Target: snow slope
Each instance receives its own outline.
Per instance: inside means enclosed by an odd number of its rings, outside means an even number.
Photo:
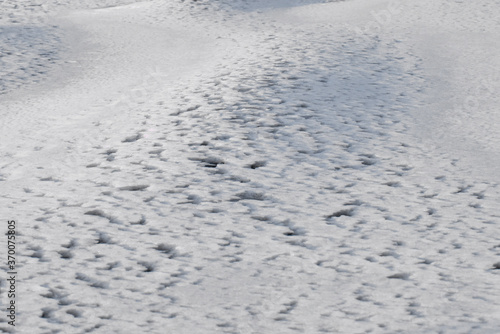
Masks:
[[[25,89],[29,84],[37,83],[49,74],[56,74],[51,71],[56,65],[60,67],[69,61],[61,54],[67,48],[62,40],[63,35],[53,17],[59,13],[75,9],[108,7],[140,1],[138,0],[81,0],[77,1],[59,0],[4,0],[0,5],[0,96],[8,93],[21,86]]]
[[[496,333],[500,327],[497,282],[500,268],[498,143],[498,42],[498,0],[479,0],[475,2],[356,0],[335,2],[315,1],[151,1],[96,7],[85,1],[72,6],[54,0],[51,11],[25,20],[52,27],[64,47],[54,46],[60,60],[39,85],[28,85],[21,69],[6,73],[17,81],[0,102],[0,122],[4,139],[0,143],[0,198],[3,218],[18,220],[19,288],[17,333],[38,333]],[[13,332],[5,317],[0,317],[2,331]],[[12,63],[30,63],[34,56],[27,54]]]

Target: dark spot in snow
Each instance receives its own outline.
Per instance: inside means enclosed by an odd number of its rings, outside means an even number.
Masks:
[[[173,258],[178,255],[177,254],[176,248],[175,246],[164,243],[161,243],[157,245],[155,249],[169,256],[167,257],[171,259]]]
[[[266,197],[264,193],[257,192],[251,191],[244,191],[244,192],[236,194],[236,196],[237,198],[232,200],[232,201],[247,200],[256,200],[261,201],[265,199]]]
[[[46,307],[42,309],[42,313],[41,318],[44,318],[49,319],[53,317],[53,314],[55,310],[51,308]]]
[[[131,191],[140,191],[145,189],[149,187],[149,185],[131,185],[129,186],[124,186],[119,188],[120,190]]]
[[[264,161],[257,161],[253,163],[249,166],[252,169],[256,169],[261,167],[266,166],[266,162]]]
[[[75,317],[76,318],[78,318],[82,316],[82,312],[78,310],[72,309],[68,310],[67,309],[66,313],[71,315]]]
[[[327,219],[330,219],[335,217],[348,216],[353,216],[355,210],[353,209],[342,209],[328,216],[327,215]]]
[[[143,137],[142,134],[138,133],[138,134],[131,136],[127,137],[123,140],[121,141],[124,143],[134,142],[142,138]]]
[[[398,279],[407,280],[410,276],[410,274],[406,273],[398,273],[388,276],[387,277],[387,278],[392,279]]]

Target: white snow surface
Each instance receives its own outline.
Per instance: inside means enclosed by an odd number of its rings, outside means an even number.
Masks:
[[[500,42],[500,0],[401,0],[291,1],[169,0],[131,1],[7,0],[0,3],[0,217],[17,222],[17,317],[15,331],[4,314],[0,316],[0,333],[496,333],[500,332],[500,208]],[[2,307],[8,302],[4,278],[1,287]],[[1,240],[2,253],[6,254],[6,240]],[[4,259],[0,265],[7,276]]]

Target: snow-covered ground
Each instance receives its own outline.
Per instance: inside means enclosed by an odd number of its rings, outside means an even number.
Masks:
[[[172,0],[128,1],[10,0],[0,3],[0,203],[2,220],[17,220],[18,282],[16,331],[20,333],[496,333],[500,332],[500,293],[497,287],[500,273],[500,149],[500,21],[499,0],[458,1],[454,0],[348,0],[342,1],[286,0]],[[2,314],[0,331],[15,333]],[[1,304],[7,305],[6,282],[2,277]]]

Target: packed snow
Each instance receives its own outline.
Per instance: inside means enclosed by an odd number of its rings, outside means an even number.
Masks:
[[[0,199],[2,219],[17,221],[17,319],[13,328],[5,310],[0,317],[0,332],[12,333],[499,333],[500,324],[500,209],[500,42],[499,0],[460,1],[456,0],[232,0],[77,0],[7,0],[0,3]],[[7,262],[3,259],[0,291],[2,310],[7,304]],[[7,255],[6,237],[0,251]]]

